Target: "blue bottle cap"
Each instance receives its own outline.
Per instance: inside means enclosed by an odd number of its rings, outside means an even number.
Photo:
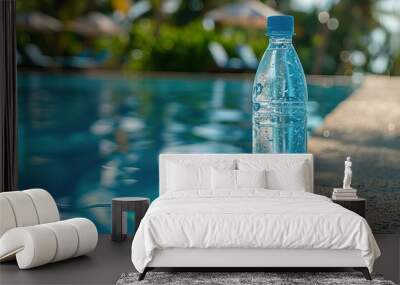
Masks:
[[[292,16],[284,15],[281,15],[277,16],[271,16],[267,17],[267,35],[270,36],[292,36],[294,33],[294,17]]]

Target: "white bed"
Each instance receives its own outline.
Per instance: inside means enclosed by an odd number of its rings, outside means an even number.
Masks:
[[[311,154],[161,154],[159,161],[160,197],[154,201],[140,225],[132,245],[132,261],[137,270],[142,273],[140,279],[144,278],[146,271],[156,267],[264,267],[353,267],[361,270],[367,279],[375,261],[380,252],[368,224],[362,217],[331,202],[328,198],[313,194],[313,158]],[[235,172],[235,187],[241,183],[245,185],[253,185],[257,179],[246,179],[256,171],[255,167],[266,168],[267,189],[256,188],[229,188],[229,183],[218,181],[224,185],[218,190],[214,181],[210,190],[204,183],[208,178],[202,165],[213,166],[215,173],[212,179]],[[193,165],[201,166],[193,177],[185,170]],[[184,188],[193,181],[193,189]],[[185,167],[176,168],[179,164]],[[243,182],[239,181],[240,174]]]

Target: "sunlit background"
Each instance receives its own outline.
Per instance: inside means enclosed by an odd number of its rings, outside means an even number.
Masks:
[[[290,14],[295,16],[295,31],[294,44],[308,78],[309,103],[308,107],[309,117],[308,128],[310,137],[332,110],[358,87],[366,74],[400,75],[400,1],[392,0],[373,1],[369,0],[291,0],[282,1],[122,0],[32,0],[17,2],[17,18],[20,188],[41,187],[50,190],[65,216],[83,215],[95,221],[101,232],[110,231],[110,201],[113,196],[145,196],[154,199],[158,194],[158,174],[157,157],[160,152],[251,152],[251,93],[253,76],[259,61],[268,43],[265,33],[265,17],[278,14]]]

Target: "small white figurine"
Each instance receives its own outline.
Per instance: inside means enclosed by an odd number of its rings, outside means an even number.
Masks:
[[[344,164],[345,164],[344,176],[343,185],[343,189],[352,189],[351,186],[352,175],[352,171],[351,167],[352,167],[351,157],[347,157],[347,158]]]

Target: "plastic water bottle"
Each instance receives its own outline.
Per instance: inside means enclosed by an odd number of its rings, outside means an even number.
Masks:
[[[293,16],[271,16],[267,18],[267,34],[270,38],[269,45],[263,56],[258,68],[254,81],[252,97],[253,101],[253,153],[303,153],[307,152],[307,112],[306,107],[308,98],[307,89],[304,72],[300,61],[292,44],[292,37],[294,33],[294,20]]]

